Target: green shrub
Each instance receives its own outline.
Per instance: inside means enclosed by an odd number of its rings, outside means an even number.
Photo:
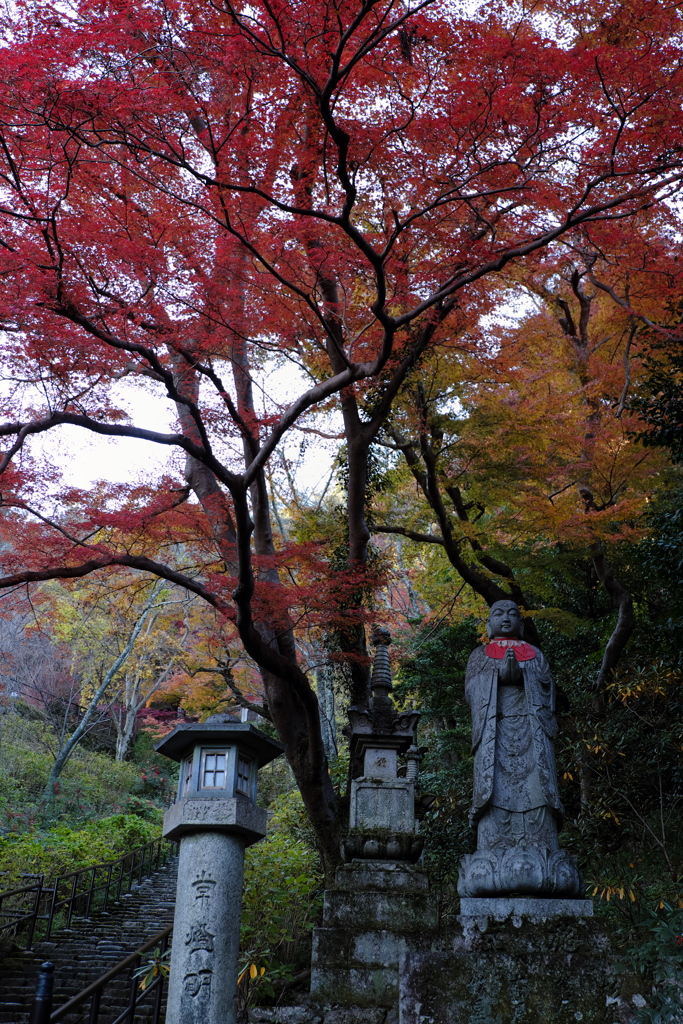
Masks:
[[[248,960],[268,961],[270,974],[275,976],[285,970],[294,973],[310,963],[311,932],[318,920],[322,903],[322,874],[317,853],[307,841],[307,832],[300,838],[294,838],[292,833],[300,835],[298,831],[290,830],[293,820],[299,821],[304,813],[299,792],[285,795],[275,802],[267,839],[249,849],[246,854],[241,937],[242,956]]]
[[[91,865],[115,860],[132,850],[160,836],[160,827],[133,814],[116,814],[100,820],[89,822],[79,829],[60,824],[41,832],[7,836],[0,839],[0,871],[2,875],[2,888],[7,887],[23,873],[44,874],[48,880]]]
[[[178,766],[154,753],[151,739],[136,744],[136,761],[117,762],[108,753],[77,747],[63,771],[57,785],[54,799],[47,806],[42,798],[56,749],[55,735],[50,727],[33,716],[15,711],[0,716],[0,835],[43,831],[59,822],[78,828],[86,821],[116,813],[135,814],[159,826],[162,812],[176,786]]]
[[[647,1004],[638,1011],[635,1018],[636,1024],[680,1024],[683,1014],[683,909],[661,902],[657,910],[650,910],[638,923],[629,943],[623,951],[622,958],[616,969],[620,973],[636,973],[642,977],[648,990]]]

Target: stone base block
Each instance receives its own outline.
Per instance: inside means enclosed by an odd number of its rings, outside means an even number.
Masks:
[[[305,1006],[297,1007],[257,1008],[248,1011],[248,1024],[398,1024],[398,1009],[371,1008],[364,1006],[321,1006],[315,1007]]]
[[[436,908],[425,894],[407,892],[367,891],[360,900],[357,893],[333,890],[325,892],[323,919],[325,927],[332,929],[350,929],[354,932],[386,930],[402,934],[423,932],[437,928],[437,915]]]
[[[460,902],[460,917],[485,918],[500,921],[513,917],[524,917],[536,921],[543,921],[557,917],[593,917],[593,904],[591,899],[562,899],[523,897],[481,897],[469,898],[463,897]]]
[[[613,956],[608,935],[597,919],[566,916],[532,919],[527,915],[514,915],[497,922],[494,917],[460,917],[460,928],[449,949],[438,952],[405,952],[400,965],[399,1024],[588,1024],[619,1024],[618,1001],[614,995]]]
[[[356,859],[339,867],[336,872],[334,889],[354,893],[364,891],[415,892],[428,893],[428,879],[426,873],[421,869],[404,862]]]
[[[364,1007],[388,1008],[397,1006],[399,987],[399,962],[408,949],[426,949],[425,944],[413,936],[412,943],[407,936],[386,930],[354,932],[344,929],[320,927],[314,930],[310,997],[313,1002],[323,1003],[332,1001],[343,1006],[359,1005]]]
[[[332,1003],[342,1007],[362,1006],[396,1010],[398,1001],[400,959],[408,951],[429,951],[437,926],[436,910],[428,897],[426,873],[406,863],[355,861],[339,868],[336,875],[337,889],[326,892],[323,913],[323,926],[314,930],[311,978],[311,1001],[319,1004]]]

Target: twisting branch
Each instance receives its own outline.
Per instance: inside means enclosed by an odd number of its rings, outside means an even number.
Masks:
[[[0,462],[0,474],[4,471],[29,435],[44,432],[60,424],[68,424],[82,427],[94,433],[109,436],[128,437],[151,441],[159,444],[180,447],[190,456],[208,467],[229,488],[238,484],[241,478],[226,469],[210,452],[199,446],[183,434],[166,434],[129,425],[109,424],[92,418],[86,415],[67,412],[53,412],[49,416],[26,423],[15,422],[0,424],[0,436],[17,435],[17,439]]]
[[[432,534],[426,534],[411,530],[407,528],[377,524],[373,524],[372,528],[373,532],[392,534],[403,536],[420,543],[430,543],[445,546],[443,538]]]
[[[119,566],[125,566],[147,572],[165,579],[199,596],[227,618],[231,620],[235,619],[235,611],[218,596],[197,580],[146,557],[120,553],[105,553],[74,566],[65,566],[60,564],[40,570],[28,570],[0,577],[0,590],[6,590],[24,584],[59,579],[73,579],[82,578],[101,569]]]
[[[637,328],[633,319],[624,351],[623,359],[624,369],[624,385],[621,394],[616,413],[617,419],[622,416],[625,406],[631,381],[630,352],[631,347],[637,333]]]
[[[272,722],[272,716],[268,707],[264,704],[247,699],[235,681],[232,671],[232,665],[221,664],[217,667],[200,666],[192,670],[190,674],[193,677],[203,673],[220,675],[224,680],[231,693],[233,699],[240,706],[246,709],[254,711],[265,719]],[[223,703],[228,703],[229,698]]]
[[[664,326],[653,321],[645,315],[634,309],[628,301],[617,294],[613,287],[601,281],[590,271],[589,278],[594,285],[599,289],[603,291],[611,297],[615,303],[628,312],[630,316],[640,321],[647,326],[665,335],[673,340],[680,341],[682,337],[679,330],[672,330]]]

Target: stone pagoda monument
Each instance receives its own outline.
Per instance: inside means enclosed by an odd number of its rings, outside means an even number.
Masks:
[[[392,685],[388,649],[391,639],[388,630],[376,629],[373,639],[376,649],[371,685],[373,695],[369,708],[351,707],[348,713],[351,763],[359,773],[350,784],[349,829],[341,850],[345,863],[336,870],[335,888],[325,893],[323,924],[314,931],[311,986],[311,1001],[360,1008],[359,1021],[363,1020],[362,1007],[397,1007],[400,957],[408,950],[427,951],[436,925],[436,915],[429,898],[427,876],[418,865],[423,843],[416,818],[416,789],[418,758],[414,734],[420,715],[414,711],[397,713],[391,697]],[[399,755],[405,756],[405,774],[399,775]]]

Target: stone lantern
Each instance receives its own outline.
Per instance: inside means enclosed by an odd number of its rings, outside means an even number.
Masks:
[[[281,754],[285,748],[248,723],[226,714],[215,714],[202,724],[180,724],[156,746],[157,751],[181,764],[177,799],[164,816],[164,837],[181,841],[166,1024],[235,1024],[237,964],[245,848],[266,836],[266,811],[256,805],[257,770]]]

